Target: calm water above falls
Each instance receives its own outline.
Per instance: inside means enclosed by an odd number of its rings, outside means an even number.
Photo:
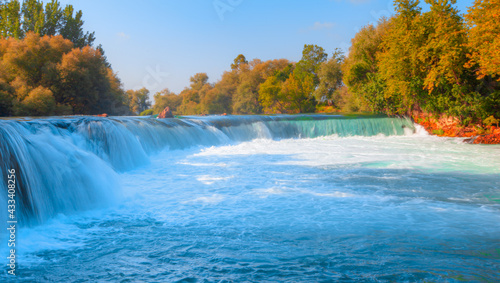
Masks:
[[[19,216],[27,224],[18,231],[18,274],[16,278],[0,275],[0,281],[40,282],[63,281],[184,282],[299,281],[303,282],[352,281],[385,282],[458,282],[462,281],[495,282],[500,280],[500,146],[467,145],[457,139],[439,138],[412,132],[408,121],[388,118],[342,119],[314,116],[312,120],[306,119],[248,117],[236,118],[198,118],[166,125],[156,121],[136,119],[75,121],[62,119],[25,122],[0,121],[4,163],[26,163],[28,157],[20,154],[6,158],[6,149],[30,153],[32,165],[20,164],[19,169],[31,173],[22,190],[36,192],[27,203],[32,211]],[[47,174],[38,158],[48,160],[48,169],[54,170],[71,166],[72,171]],[[6,253],[6,244],[1,244],[2,259]],[[43,195],[47,191],[62,198]],[[5,218],[2,195],[2,223]],[[6,243],[6,234],[2,234],[1,243]],[[14,132],[23,139],[15,141]]]

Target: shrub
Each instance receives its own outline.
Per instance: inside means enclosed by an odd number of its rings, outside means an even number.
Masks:
[[[143,111],[138,115],[143,116],[148,116],[153,114],[153,109],[148,109]]]
[[[28,95],[25,99],[21,101],[16,114],[19,115],[44,116],[53,115],[56,109],[56,102],[54,97],[52,91],[46,88],[40,86],[30,91]]]

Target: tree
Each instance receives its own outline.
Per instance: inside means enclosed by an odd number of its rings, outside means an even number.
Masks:
[[[127,100],[120,81],[116,75],[108,66],[100,51],[89,46],[82,48],[74,48],[73,43],[60,35],[54,36],[41,36],[30,30],[22,40],[12,37],[0,39],[0,116],[19,115],[87,114],[96,114],[107,113],[111,115],[130,114]],[[39,104],[39,110],[35,106]]]
[[[75,13],[73,17],[74,11],[73,5],[67,5],[63,11],[61,19],[62,19],[61,27],[59,32],[63,37],[68,39],[72,41],[76,47],[83,47],[87,45],[92,45],[95,39],[95,34],[93,31],[92,33],[88,32],[84,33],[83,28],[84,23],[82,19],[83,14],[81,10]]]
[[[216,114],[231,113],[232,99],[232,93],[228,92],[223,86],[217,86],[215,87],[210,87],[206,92],[201,101],[201,109],[202,113],[207,114]]]
[[[310,74],[314,75],[313,76],[314,89],[319,83],[318,72],[320,67],[322,63],[326,61],[328,56],[325,52],[323,48],[316,45],[309,45],[305,44],[302,53],[302,57],[300,61],[296,65],[295,71],[296,75],[302,79],[306,78]]]
[[[383,39],[389,27],[389,21],[386,19],[381,19],[376,26],[368,25],[362,28],[351,41],[351,46],[348,55],[342,63],[343,81],[349,89],[349,93],[372,105],[373,109],[377,111],[384,109],[384,98],[383,93],[372,91],[381,87],[379,76],[379,55],[383,50],[382,45]]]
[[[435,87],[438,87],[443,84],[450,84],[463,85],[462,76],[464,72],[464,65],[466,61],[466,39],[463,20],[458,13],[458,10],[452,6],[457,0],[446,1],[442,0],[426,0],[427,3],[431,5],[431,10],[424,14],[423,21],[427,28],[429,35],[427,40],[420,50],[419,54],[419,58],[426,67],[426,76],[424,82],[424,88],[431,93]]]
[[[169,107],[172,112],[177,112],[178,107],[181,105],[182,101],[182,96],[176,94],[168,89],[161,90],[163,91],[158,92],[154,95],[154,99],[155,103],[153,107],[153,113],[158,114],[162,111],[167,107]]]
[[[0,117],[11,116],[13,113],[13,102],[15,99],[14,89],[2,79],[0,77]]]
[[[297,79],[294,75],[294,64],[289,64],[284,69],[275,71],[274,75],[268,77],[265,82],[260,85],[259,92],[259,101],[264,109],[264,113],[279,113],[283,114],[288,113],[298,112],[295,108],[294,99],[295,101],[298,94],[293,88],[296,87],[298,88]],[[309,78],[313,75],[309,74]]]
[[[14,0],[4,4],[0,4],[0,37],[9,38],[7,37],[20,38],[24,35],[21,28],[21,6],[18,0]]]
[[[333,53],[332,59],[331,57],[328,61],[322,63],[319,68],[318,73],[319,84],[315,91],[314,90],[314,95],[317,101],[332,100],[334,93],[340,89],[343,85],[343,75],[341,67],[344,60],[343,52],[338,49]]]
[[[201,90],[204,85],[208,83],[208,79],[209,79],[208,75],[205,73],[198,73],[196,74],[190,78],[191,85],[190,85],[192,89],[199,90]]]
[[[426,33],[420,24],[421,18],[421,8],[418,6],[420,1],[416,0],[396,0],[394,4],[396,9],[396,15],[390,20],[388,29],[383,37],[382,46],[383,51],[379,53],[378,61],[379,59],[378,67],[380,71],[376,78],[372,77],[375,81],[381,81],[384,88],[383,96],[384,104],[384,112],[391,114],[409,114],[419,103],[426,94],[423,88],[423,76],[422,67],[419,63],[417,54],[424,43]]]
[[[315,111],[316,102],[313,96],[311,95],[314,89],[314,78],[313,74],[310,74],[304,78],[305,77],[298,77],[294,71],[289,77],[282,85],[282,90],[283,94],[286,98],[287,110],[288,113],[311,113]]]
[[[212,87],[212,85],[208,83],[208,75],[205,73],[197,73],[189,79],[191,83],[189,88],[185,88],[180,94],[182,98],[182,104],[178,108],[179,113],[192,115],[193,114],[203,114],[203,107],[201,103],[204,97],[207,93]]]
[[[466,66],[473,69],[476,73],[479,79],[483,79],[486,76],[490,76],[495,79],[500,80],[500,21],[498,21],[500,14],[500,2],[496,0],[475,0],[473,5],[465,16],[469,28],[468,33],[468,46],[471,50],[469,57],[470,59]]]
[[[94,32],[84,32],[83,29],[82,10],[75,12],[72,5],[67,5],[62,9],[58,0],[52,0],[44,6],[42,1],[36,0],[24,0],[22,6],[18,0],[13,0],[4,4],[0,4],[0,36],[5,38],[10,37],[21,39],[30,32],[34,32],[40,35],[61,35],[65,38],[73,42],[75,47],[81,48],[88,45],[92,46],[95,39]]]
[[[130,103],[129,105],[132,112],[137,115],[142,112],[150,108],[151,104],[149,96],[149,90],[145,88],[141,88],[143,89],[135,90],[128,90],[127,93]]]
[[[101,61],[106,69],[106,78],[108,82],[109,89],[107,89],[105,93],[101,95],[100,100],[100,106],[99,113],[107,113],[113,115],[130,115],[131,111],[129,107],[129,100],[128,96],[124,90],[121,82],[116,73],[111,69],[107,63],[106,58],[101,55],[102,61]],[[96,50],[100,53],[99,49]]]
[[[56,110],[56,102],[54,97],[52,91],[46,88],[39,86],[31,91],[25,99],[21,101],[18,109],[16,115],[21,116],[27,115],[32,116],[44,116],[53,115]]]
[[[23,33],[26,34],[31,31],[36,33],[42,35],[42,30],[44,26],[45,22],[45,17],[44,12],[43,3],[36,0],[24,0],[22,7],[23,23],[22,25]]]
[[[239,54],[234,60],[233,64],[231,64],[231,69],[233,70],[238,69],[239,66],[243,64],[248,64],[248,62],[243,54]]]
[[[45,19],[43,28],[41,34],[44,35],[56,35],[59,30],[60,30],[62,23],[61,21],[63,16],[61,7],[59,1],[55,0],[51,0],[51,2],[48,2],[45,7]]]
[[[261,84],[270,76],[284,69],[289,66],[290,62],[285,59],[270,60],[263,62],[261,60],[255,59],[245,67],[241,67],[238,77],[239,81],[232,99],[233,103],[233,113],[244,114],[257,114],[262,113],[262,106],[259,102],[259,89]]]
[[[475,83],[470,73],[464,66],[467,60],[466,56],[468,52],[466,46],[467,40],[463,18],[459,14],[458,10],[453,5],[457,2],[453,0],[449,1],[443,0],[425,0],[431,7],[429,12],[424,13],[419,22],[425,32],[425,40],[419,48],[417,57],[422,71],[421,78],[423,86],[427,93],[420,102],[420,108],[432,113],[445,113],[462,119],[466,116],[477,116],[475,101],[470,100],[472,87]]]
[[[287,107],[285,94],[282,91],[283,81],[279,80],[277,76],[271,76],[266,79],[266,81],[260,85],[259,94],[259,100],[264,109],[264,113],[287,113]]]
[[[122,94],[113,89],[113,85],[119,88],[120,84],[116,82],[113,73],[109,73],[109,69],[106,67],[105,60],[102,56],[99,51],[89,46],[82,48],[76,48],[63,55],[62,59],[57,68],[60,75],[60,81],[56,98],[57,101],[72,106],[74,114],[98,114],[109,111],[114,111],[113,102],[123,102]]]

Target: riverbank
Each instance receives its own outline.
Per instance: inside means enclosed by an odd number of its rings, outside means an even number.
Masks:
[[[494,126],[472,125],[466,126],[462,126],[459,122],[457,118],[444,116],[444,115],[437,119],[428,114],[423,113],[413,114],[413,120],[418,124],[424,127],[429,134],[447,137],[464,137],[469,138],[464,141],[475,144],[500,144],[500,127]]]

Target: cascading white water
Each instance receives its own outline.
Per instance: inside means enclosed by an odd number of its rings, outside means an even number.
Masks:
[[[361,119],[347,119],[337,116],[316,115],[318,116],[264,116],[214,117],[181,119],[116,118],[106,119],[90,117],[78,118],[53,118],[30,120],[8,120],[0,121],[1,157],[1,172],[14,167],[19,174],[18,195],[21,207],[18,213],[22,223],[40,223],[61,212],[70,212],[96,206],[112,199],[113,191],[117,186],[115,172],[122,172],[148,164],[150,155],[165,149],[175,150],[196,146],[210,146],[251,140],[257,138],[279,139],[284,138],[312,137],[335,134],[344,136],[349,135],[404,134],[404,127],[411,128],[412,124],[406,119],[380,117]],[[5,182],[0,183],[1,188],[6,191]]]

